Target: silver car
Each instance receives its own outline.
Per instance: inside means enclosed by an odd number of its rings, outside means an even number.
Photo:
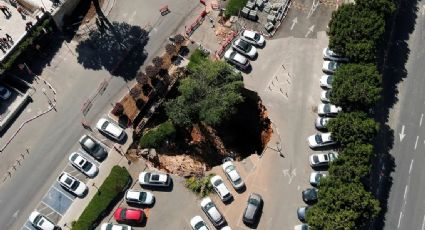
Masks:
[[[226,176],[231,183],[233,187],[237,190],[238,190],[244,187],[245,186],[244,182],[241,177],[233,163],[231,158],[225,158],[222,165],[223,170]]]
[[[116,124],[112,122],[107,119],[103,118],[102,118],[97,122],[96,127],[100,132],[112,138],[117,141],[122,141],[126,135],[126,134],[122,128]]]
[[[322,71],[326,73],[334,74],[337,69],[342,65],[341,63],[333,61],[324,61],[323,64]]]
[[[249,57],[250,58],[254,58],[257,56],[257,52],[256,48],[246,41],[239,38],[240,39],[236,39],[232,44],[232,48],[244,55]]]
[[[342,62],[348,62],[349,60],[348,58],[340,55],[334,52],[327,47],[323,49],[323,57],[326,61],[327,60]]]
[[[248,59],[231,48],[227,50],[224,55],[224,59],[229,63],[243,70],[245,70],[249,68],[250,67],[250,63]]]
[[[201,201],[201,209],[202,209],[213,224],[216,227],[218,227],[224,224],[226,221],[225,219],[216,206],[208,196]]]
[[[253,193],[249,196],[247,203],[247,206],[243,214],[243,222],[246,224],[254,224],[257,220],[262,209],[262,205],[263,201],[261,196],[259,194]]]
[[[315,127],[320,130],[327,130],[327,126],[328,122],[333,118],[323,117],[318,117],[315,122]]]
[[[248,30],[244,30],[241,35],[241,39],[242,39],[248,42],[253,45],[260,47],[263,47],[265,44],[265,40],[264,36],[259,33],[255,31]]]

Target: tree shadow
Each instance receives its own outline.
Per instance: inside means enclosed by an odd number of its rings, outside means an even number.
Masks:
[[[143,50],[148,40],[148,32],[140,27],[138,26],[130,25],[124,22],[114,22],[110,23],[106,18],[104,18],[98,30],[94,30],[90,32],[88,38],[82,41],[77,45],[76,50],[78,56],[77,60],[84,68],[96,70],[105,69],[113,75],[123,77],[127,79],[131,79],[135,77],[137,72],[147,56],[147,53]]]
[[[410,52],[407,42],[415,27],[416,13],[418,11],[417,4],[417,0],[412,1],[402,0],[398,1],[399,12],[394,15],[389,21],[390,24],[387,29],[394,31],[387,33],[383,43],[388,45],[380,53],[378,60],[378,67],[382,70],[383,76],[382,86],[383,86],[382,100],[374,107],[374,117],[380,124],[381,128],[374,142],[375,154],[371,160],[372,166],[369,181],[369,186],[371,191],[380,202],[381,211],[375,219],[367,226],[363,229],[383,229],[385,226],[385,216],[388,209],[388,200],[393,180],[392,173],[396,167],[394,159],[390,152],[394,144],[394,131],[386,123],[388,123],[390,111],[398,101],[398,91],[397,86],[407,75],[406,65]]]

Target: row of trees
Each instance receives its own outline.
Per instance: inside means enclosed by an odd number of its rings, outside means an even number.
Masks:
[[[368,191],[368,178],[371,167],[371,161],[374,151],[372,143],[379,130],[379,124],[370,117],[371,108],[381,99],[382,89],[382,78],[376,66],[377,58],[387,25],[390,17],[395,9],[395,4],[390,0],[356,0],[356,4],[345,4],[332,14],[332,18],[329,24],[329,47],[334,51],[350,58],[351,63],[343,65],[335,72],[332,92],[330,96],[331,103],[343,107],[345,111],[329,122],[328,128],[332,133],[333,138],[340,143],[339,158],[330,164],[329,177],[322,179],[319,190],[318,202],[307,214],[307,222],[312,229],[328,230],[349,229],[356,229],[371,221],[380,211],[379,201]]]

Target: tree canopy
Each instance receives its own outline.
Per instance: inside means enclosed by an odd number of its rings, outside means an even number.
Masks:
[[[337,9],[339,10],[333,12],[331,20],[329,24],[329,29],[328,33],[329,37],[329,47],[334,51],[350,58],[351,61],[356,62],[371,62],[375,60],[376,55],[377,45],[382,38],[385,31],[385,21],[381,14],[367,8],[359,7],[353,4],[343,4]]]
[[[324,179],[320,186],[318,196],[318,203],[313,206],[307,213],[307,220],[308,224],[312,229],[331,230],[347,230],[356,229],[362,226],[377,215],[380,210],[379,201],[375,199],[371,193],[365,190],[362,184],[357,182],[349,183],[342,182],[336,178],[329,177]]]
[[[338,114],[336,118],[329,121],[328,128],[332,133],[332,138],[339,142],[343,148],[344,147],[351,143],[370,143],[373,139],[377,133],[379,129],[379,125],[376,121],[371,118],[367,117],[366,113],[360,112],[346,112]]]
[[[382,78],[375,65],[371,64],[346,64],[338,68],[334,76],[332,91],[330,98],[331,103],[342,107],[348,110],[361,109],[366,110],[376,104],[381,97],[382,89],[381,84]]]
[[[203,122],[209,125],[217,125],[227,118],[235,112],[235,106],[243,101],[241,90],[243,86],[242,78],[241,74],[234,71],[231,66],[221,61],[215,61],[205,60],[200,62],[196,65],[192,66],[190,75],[182,80],[178,89],[180,95],[176,98],[168,101],[165,106],[167,114],[175,125],[186,126],[199,122]]]

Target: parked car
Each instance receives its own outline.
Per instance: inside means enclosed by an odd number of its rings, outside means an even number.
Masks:
[[[318,133],[309,137],[308,138],[309,147],[312,148],[324,147],[326,146],[335,145],[337,142],[333,140],[330,132],[326,133]]]
[[[337,69],[342,65],[342,63],[334,61],[324,61],[323,64],[322,71],[326,73],[334,74]]]
[[[86,175],[90,177],[94,177],[98,172],[98,167],[91,162],[82,155],[82,154],[78,152],[74,152],[70,154],[69,159],[70,163],[76,168]]]
[[[127,225],[120,224],[104,223],[101,226],[101,230],[132,230],[132,227]]]
[[[2,85],[0,85],[0,97],[2,100],[6,100],[10,98],[11,94],[11,91],[4,86]]]
[[[319,171],[315,171],[310,174],[310,183],[312,186],[316,186],[320,185],[320,181],[322,177],[323,178],[327,176],[327,174],[328,173]]]
[[[318,197],[318,189],[314,188],[308,188],[302,191],[302,198],[304,202],[308,203],[312,203],[317,201]]]
[[[321,98],[320,96],[321,101],[325,103],[329,103],[330,102],[331,90],[323,90],[321,93]]]
[[[66,172],[62,172],[58,178],[58,181],[60,185],[70,192],[80,197],[84,195],[84,194],[88,188],[84,183],[67,173]]]
[[[348,58],[340,55],[334,52],[327,47],[323,49],[323,58],[326,60],[328,60],[340,62],[348,62],[349,60]]]
[[[303,222],[307,221],[306,220],[307,213],[308,211],[311,207],[312,206],[304,206],[297,209],[297,215],[299,220]]]
[[[123,129],[118,125],[112,122],[107,119],[103,118],[102,118],[97,122],[96,127],[100,132],[119,142],[123,140],[126,135],[126,134]]]
[[[231,158],[225,158],[222,165],[223,171],[224,171],[226,176],[229,180],[234,188],[237,190],[238,190],[244,187],[245,186],[244,182],[241,177],[233,163]]]
[[[243,214],[243,222],[246,224],[253,224],[257,221],[258,221],[259,214],[261,213],[263,200],[262,201],[262,197],[259,194],[253,193],[249,196],[247,203],[247,206]]]
[[[80,138],[79,142],[81,146],[84,150],[85,151],[97,160],[100,161],[104,160],[107,156],[107,152],[103,146],[96,140],[90,136],[86,135],[84,135]]]
[[[333,118],[323,117],[317,117],[315,123],[315,127],[320,130],[326,130],[327,128],[327,126],[328,122]]]
[[[237,52],[231,48],[230,48],[225,52],[224,56],[225,60],[231,64],[243,70],[245,70],[249,68],[250,64],[249,60],[245,57]]]
[[[154,195],[150,192],[138,190],[136,190],[128,189],[125,195],[125,199],[127,203],[131,203],[145,205],[152,205],[155,199]]]
[[[326,88],[331,89],[332,87],[332,85],[334,78],[332,75],[322,75],[320,79],[320,86]]]
[[[127,208],[118,207],[114,213],[114,217],[117,222],[137,223],[138,223],[142,222],[145,218],[145,214],[143,210],[139,209]]]
[[[210,182],[213,186],[213,188],[219,196],[222,201],[225,202],[229,200],[233,197],[232,195],[225,184],[224,183],[223,179],[220,176],[216,175],[217,176],[213,176],[210,180]]]
[[[170,186],[171,180],[170,176],[168,174],[157,172],[141,172],[139,175],[139,183],[143,186],[149,186],[162,187],[166,187]]]
[[[232,43],[233,50],[234,49],[244,55],[249,57],[250,58],[255,58],[257,54],[257,52],[256,48],[249,43],[239,38]]]
[[[207,217],[208,217],[215,227],[218,227],[224,224],[226,221],[225,219],[218,209],[209,197],[205,197],[201,202],[201,208],[205,213]]]
[[[324,103],[322,103],[318,105],[318,115],[321,116],[335,116],[340,112],[342,111],[342,108],[334,105],[332,104]]]
[[[37,229],[42,230],[54,230],[59,229],[53,222],[43,215],[37,211],[35,210],[30,214],[29,219],[30,223]]]
[[[221,230],[231,230],[231,227],[229,226],[225,226],[220,229]]]
[[[264,36],[259,33],[255,31],[248,30],[244,30],[241,35],[241,39],[242,39],[247,42],[251,44],[259,47],[263,47],[265,44],[265,40]]]
[[[308,225],[306,224],[300,224],[302,225],[298,225],[294,226],[294,230],[308,230]]]
[[[194,217],[190,220],[190,224],[193,230],[209,230],[209,229],[206,224],[204,220],[200,216],[196,216]]]
[[[311,166],[313,167],[317,167],[328,166],[330,162],[338,158],[338,153],[336,152],[330,151],[332,152],[322,153],[315,153],[311,155],[310,156],[309,161]]]

